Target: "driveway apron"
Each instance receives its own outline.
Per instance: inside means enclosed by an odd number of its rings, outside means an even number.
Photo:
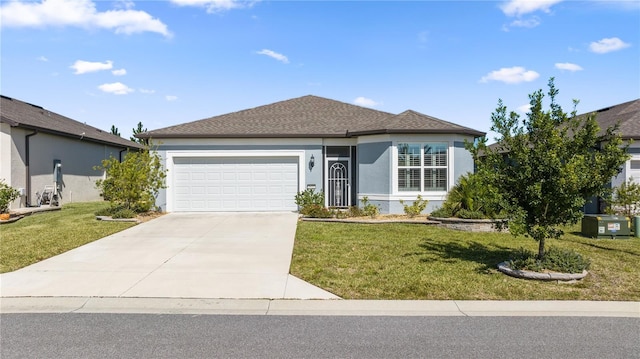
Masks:
[[[110,297],[181,298],[260,298],[283,299],[338,299],[334,295],[288,274],[292,255],[297,219],[296,213],[172,213],[158,218],[16,271],[0,275],[0,296],[5,297]]]

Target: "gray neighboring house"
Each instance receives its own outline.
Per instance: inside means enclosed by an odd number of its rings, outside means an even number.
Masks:
[[[616,177],[612,179],[611,186],[616,187],[631,177],[640,184],[640,99],[637,99],[580,115],[578,116],[584,116],[592,114],[596,114],[596,119],[601,129],[604,130],[618,123],[620,134],[623,140],[633,141],[628,148],[628,152],[631,157],[624,165],[620,174]],[[606,204],[600,199],[593,199],[585,207],[585,213],[591,214],[598,213],[603,213],[603,209]]]
[[[12,209],[38,205],[37,192],[42,193],[47,185],[57,189],[60,203],[92,201],[101,200],[100,192],[95,185],[95,180],[103,178],[104,172],[92,168],[111,156],[121,159],[127,150],[142,148],[139,144],[52,112],[39,106],[8,97],[0,95],[0,179],[4,179],[6,183],[20,190],[22,196],[12,204]]]
[[[399,200],[414,201],[419,194],[430,201],[427,212],[440,206],[449,190],[460,176],[474,169],[472,156],[464,147],[464,141],[473,141],[485,133],[409,110],[399,114],[393,114],[310,95],[147,132],[137,136],[152,140],[163,160],[167,171],[167,188],[160,193],[156,204],[168,212],[214,211],[295,211],[294,195],[309,188],[325,193],[326,206],[345,207],[357,205],[364,196],[380,207],[382,213],[404,213]]]

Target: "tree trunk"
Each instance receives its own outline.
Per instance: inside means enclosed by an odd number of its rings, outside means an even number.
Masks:
[[[541,260],[544,258],[545,252],[545,238],[543,237],[544,238],[540,238],[539,242],[538,255],[538,259]]]

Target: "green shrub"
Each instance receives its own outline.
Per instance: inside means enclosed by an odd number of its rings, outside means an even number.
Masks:
[[[356,206],[351,206],[347,211],[347,216],[350,217],[360,217],[365,216],[365,214],[363,210],[360,207]]]
[[[403,205],[405,214],[412,218],[422,213],[426,207],[428,203],[428,200],[424,200],[421,196],[422,195],[418,195],[416,201],[413,202],[412,205],[406,205],[404,201],[400,199],[400,203]]]
[[[324,208],[324,193],[320,192],[316,192],[312,189],[308,189],[300,192],[295,195],[295,203],[300,207],[299,212],[304,215],[309,217],[318,218],[326,218],[328,212],[330,212],[328,209]]]
[[[300,192],[295,195],[295,204],[302,208],[306,206],[313,205],[324,205],[324,193],[320,192],[316,192],[312,189],[307,189]]]
[[[378,216],[379,214],[379,206],[370,203],[367,196],[366,196],[361,199],[361,201],[363,208],[363,213],[367,216],[374,218]]]
[[[119,218],[135,218],[137,214],[136,212],[130,209],[129,209],[124,208],[117,211],[116,211],[112,214],[112,218],[116,219]]]
[[[94,170],[104,170],[107,178],[96,181],[96,186],[101,190],[103,198],[111,203],[111,207],[119,207],[128,209],[138,213],[146,212],[153,208],[160,189],[166,188],[165,182],[166,172],[162,165],[162,160],[156,152],[147,147],[140,151],[128,152],[122,162],[112,156],[108,159],[103,160],[100,166],[95,166]]]
[[[470,219],[499,218],[504,217],[501,212],[503,211],[503,199],[497,189],[479,175],[471,173],[467,173],[459,178],[457,183],[449,192],[441,208],[431,213],[432,216],[447,218],[452,217],[466,218]]]
[[[538,259],[537,255],[531,251],[522,248],[512,254],[509,264],[511,269],[520,270],[527,270],[539,272],[546,270],[565,273],[580,273],[590,267],[590,261],[584,258],[581,254],[569,249],[563,249],[551,246],[547,249],[542,260]]]
[[[18,190],[6,184],[4,180],[0,180],[0,213],[7,213],[10,205],[13,201],[19,197],[20,193]]]
[[[453,211],[448,207],[443,207],[445,206],[438,208],[430,213],[430,216],[442,218],[448,218],[453,217]]]
[[[137,213],[141,213],[121,205],[113,205],[106,208],[101,209],[95,212],[95,216],[109,216],[113,218],[132,218],[136,217]]]
[[[457,212],[456,217],[464,219],[485,219],[487,216],[482,212],[478,210],[475,210],[461,209]]]
[[[314,204],[310,204],[301,208],[300,213],[308,217],[315,218],[330,218],[334,216],[334,211],[323,206],[323,205]]]

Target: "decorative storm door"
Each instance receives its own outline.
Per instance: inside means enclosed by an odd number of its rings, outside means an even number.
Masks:
[[[351,196],[350,194],[349,171],[349,159],[327,159],[327,190],[326,194],[327,200],[327,205],[330,207],[348,207],[351,205],[350,200]]]

